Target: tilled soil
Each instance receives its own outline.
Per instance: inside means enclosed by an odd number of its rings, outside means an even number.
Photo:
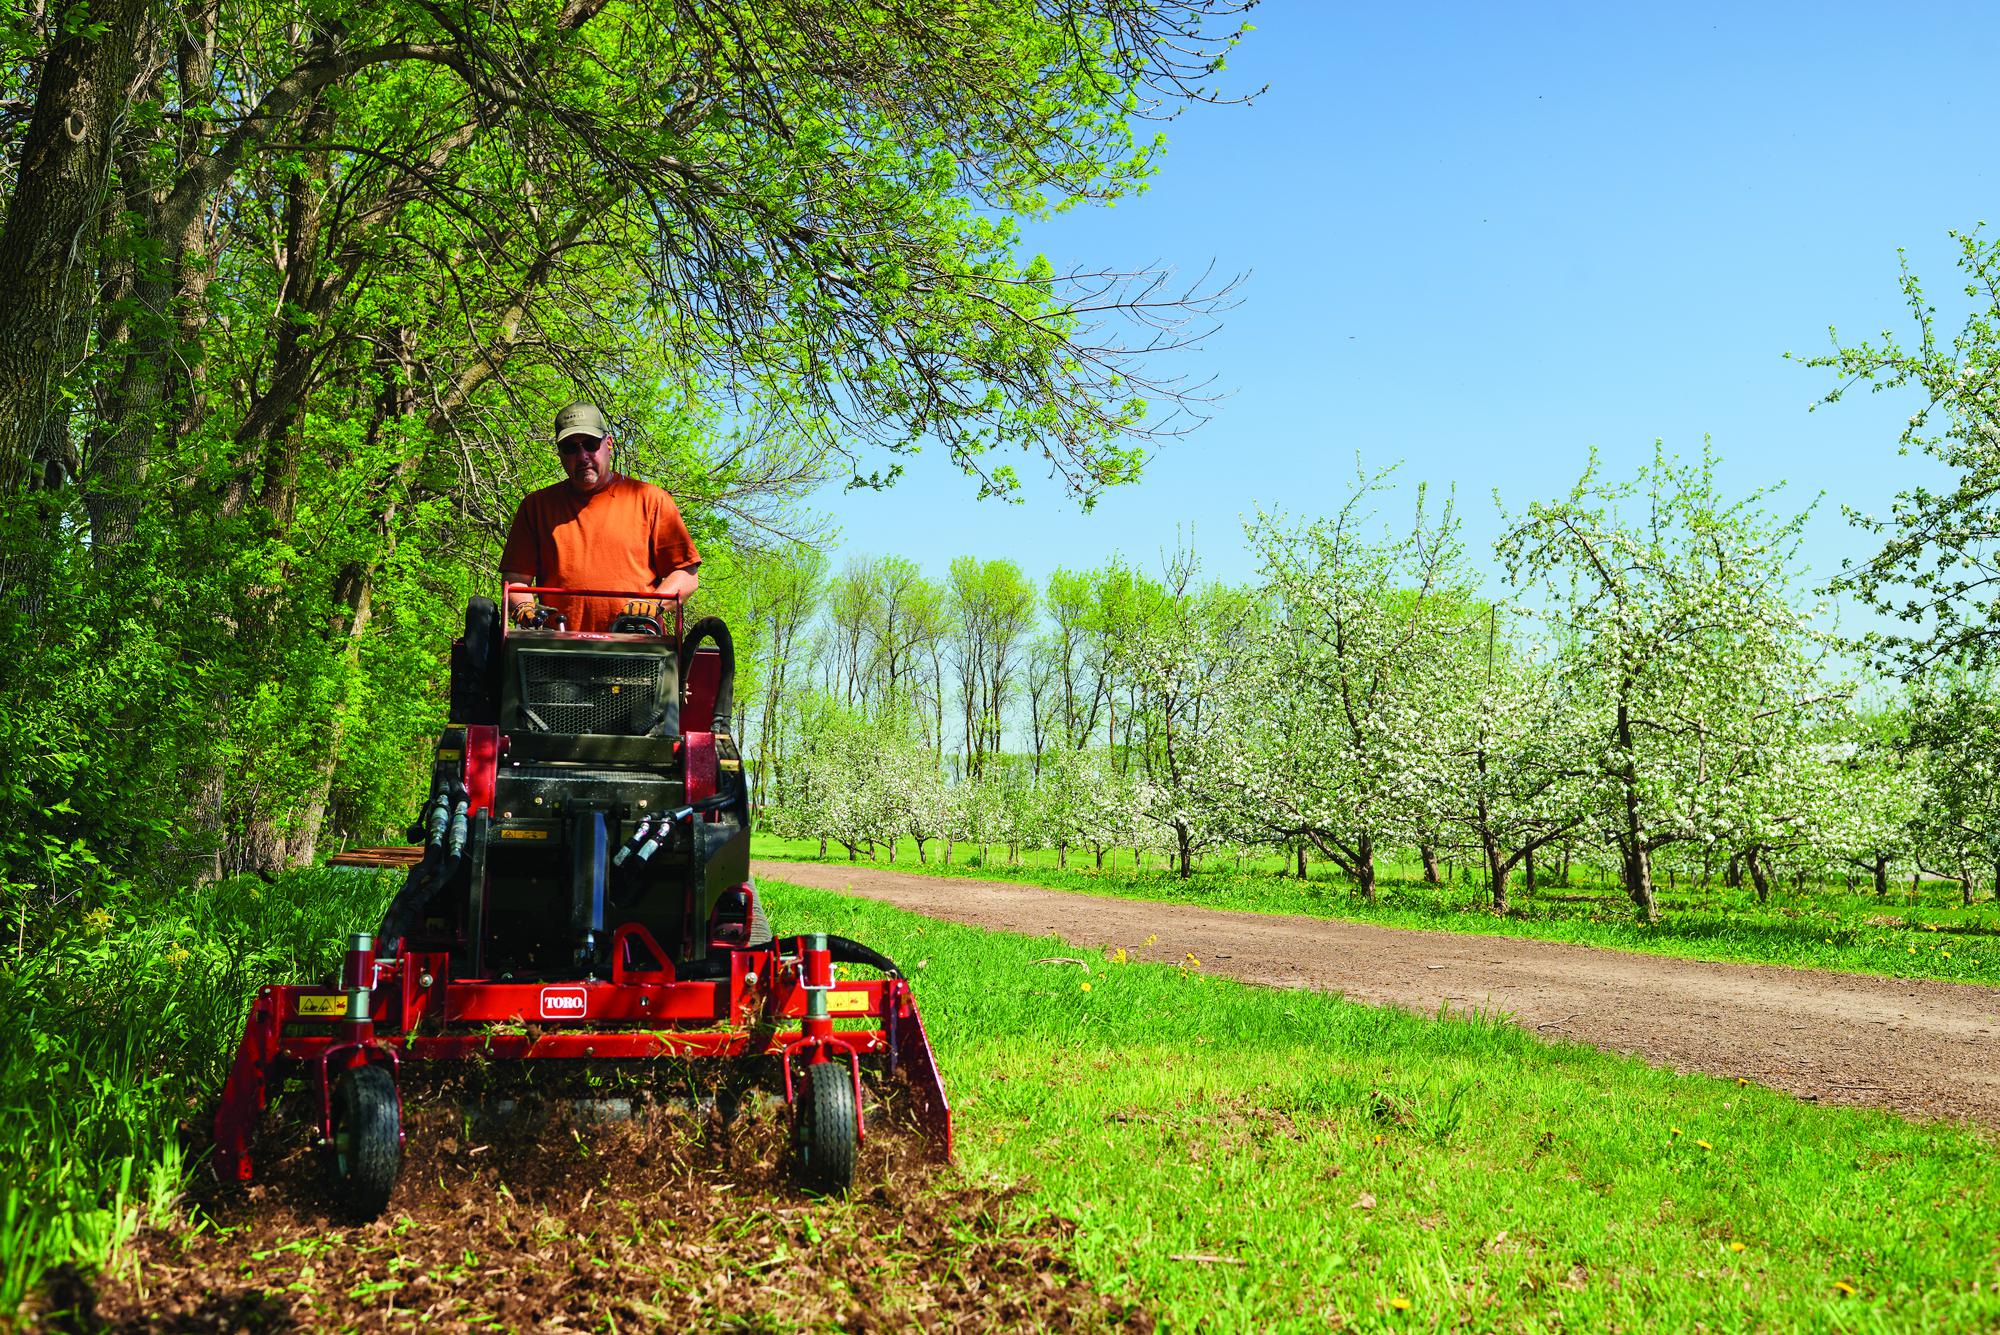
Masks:
[[[1301,916],[1257,914],[1093,896],[1020,885],[899,873],[877,867],[758,861],[755,875],[877,899],[932,917],[982,928],[1056,934],[1080,946],[1121,946],[1142,957],[1178,962],[1191,953],[1210,971],[1262,985],[1329,990],[1359,1001],[1433,1014],[1444,1008],[1498,1015],[1541,1037],[1573,1040],[1635,1055],[1673,1069],[1747,1078],[1819,1103],[1874,1105],[1916,1117],[2000,1120],[2000,990],[1972,985],[1681,959],[1516,938],[1399,929]]]
[[[854,1197],[837,1204],[807,1196],[790,1181],[783,1103],[751,1097],[723,1114],[638,1099],[629,1118],[603,1122],[603,1105],[547,1100],[490,1123],[466,1118],[466,1107],[492,1107],[491,1090],[405,1088],[406,1157],[390,1207],[378,1220],[355,1224],[323,1193],[320,1158],[306,1143],[296,1105],[267,1119],[257,1185],[243,1192],[214,1189],[180,1228],[143,1234],[110,1276],[53,1275],[40,1309],[49,1327],[98,1331],[439,1330],[1151,1329],[1145,1314],[1100,1296],[1074,1274],[1065,1259],[1073,1224],[1016,1205],[1013,1192],[971,1185],[929,1163],[921,1140],[898,1109],[873,1106]]]

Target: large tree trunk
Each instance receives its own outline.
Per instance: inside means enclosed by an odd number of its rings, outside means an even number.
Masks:
[[[0,493],[13,493],[29,483],[55,483],[76,472],[64,381],[84,360],[97,284],[97,265],[107,217],[105,192],[129,94],[140,66],[148,0],[91,0],[63,24],[67,31],[47,52],[0,240]]]
[[[1650,923],[1657,921],[1657,908],[1654,900],[1650,858],[1640,813],[1640,804],[1633,738],[1629,709],[1622,697],[1617,712],[1615,739],[1622,759],[1621,780],[1623,804],[1623,829],[1618,839],[1623,857],[1626,890],[1639,910],[1643,921]]]
[[[1759,854],[1760,850],[1754,847],[1744,850],[1743,860],[1751,878],[1759,905],[1764,904],[1768,901],[1769,887],[1769,876]]]
[[[312,787],[303,807],[297,828],[277,847],[280,863],[267,870],[310,866],[315,861],[318,838],[325,821],[333,781],[343,749],[347,711],[343,708],[333,710],[324,747],[316,762]],[[336,635],[344,640],[341,651],[350,668],[358,661],[362,644],[372,616],[373,568],[351,567],[343,573],[336,592],[344,625],[336,628]]]
[[[1882,855],[1877,855],[1872,867],[1875,891],[1878,897],[1886,897],[1889,887],[1888,875],[1889,859]]]
[[[1437,852],[1433,843],[1421,842],[1419,848],[1424,883],[1434,885],[1441,884]]]
[[[1357,887],[1363,899],[1370,904],[1376,903],[1376,885],[1377,881],[1372,834],[1364,832],[1356,840],[1356,873]]]
[[[1623,856],[1625,884],[1628,894],[1639,911],[1642,921],[1653,923],[1658,921],[1658,913],[1653,891],[1653,884],[1649,850],[1639,840],[1629,839],[1622,842],[1621,852]]]
[[[1508,879],[1511,870],[1497,841],[1489,835],[1482,837],[1483,851],[1489,878],[1490,905],[1493,912],[1503,915],[1509,912]]]

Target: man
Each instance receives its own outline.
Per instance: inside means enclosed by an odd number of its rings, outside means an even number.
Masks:
[[[556,446],[567,480],[528,494],[513,518],[500,561],[504,581],[544,586],[651,592],[662,598],[684,599],[698,588],[699,555],[672,497],[659,487],[619,474],[612,466],[614,440],[602,413],[592,404],[579,402],[564,407],[556,417]],[[614,598],[551,598],[550,605],[567,616],[569,630],[606,631],[628,601]],[[508,611],[517,624],[532,624],[538,613],[534,595],[511,594]]]

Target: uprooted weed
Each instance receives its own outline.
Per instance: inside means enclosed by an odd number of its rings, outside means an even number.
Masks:
[[[502,1121],[468,1115],[478,1092],[456,1084],[406,1092],[407,1157],[388,1211],[370,1223],[343,1222],[321,1186],[319,1159],[291,1119],[268,1119],[256,1186],[194,1202],[185,1228],[142,1234],[105,1276],[55,1276],[43,1309],[55,1325],[109,1331],[478,1329],[822,1329],[1151,1328],[1149,1319],[1092,1291],[1068,1265],[1073,1223],[1026,1209],[1017,1190],[974,1185],[935,1167],[898,1106],[872,1106],[855,1193],[845,1201],[809,1197],[791,1181],[783,1104],[739,1090],[618,1090],[545,1089]],[[594,1106],[562,1101],[584,1091],[599,1100]],[[623,1120],[598,1120],[609,1105]]]

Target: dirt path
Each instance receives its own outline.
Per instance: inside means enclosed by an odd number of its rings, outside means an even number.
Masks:
[[[1441,1006],[1498,1013],[1539,1036],[1566,1038],[1636,1055],[1673,1069],[1745,1077],[1820,1103],[1873,1105],[1920,1117],[1973,1117],[2000,1124],[2000,990],[1973,985],[1686,960],[1532,940],[1407,930],[1299,916],[1266,915],[1097,897],[1010,884],[921,876],[868,867],[758,861],[756,875],[874,898],[923,914],[976,927],[1061,936],[1081,946],[1129,948],[1157,935],[1145,957],[1176,961],[1190,951],[1211,971],[1262,985],[1333,990],[1353,999],[1434,1014]]]

